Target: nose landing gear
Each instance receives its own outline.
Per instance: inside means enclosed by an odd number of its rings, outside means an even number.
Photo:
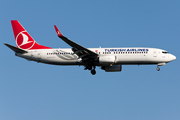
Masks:
[[[157,68],[156,67],[157,71],[161,71],[160,70],[159,66],[163,66],[167,64],[165,63],[158,63]]]
[[[158,65],[156,69],[158,70],[156,71],[160,71],[160,69]]]

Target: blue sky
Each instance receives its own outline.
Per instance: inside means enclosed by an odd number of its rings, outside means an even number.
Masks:
[[[0,1],[0,9],[1,13],[0,26],[0,48],[1,52],[0,67],[0,119],[3,120],[53,120],[93,120],[97,120],[101,119],[108,120],[157,120],[161,119],[166,120],[176,120],[180,119],[179,112],[180,114],[180,78],[179,74],[180,68],[179,56],[180,24],[180,0],[153,0],[149,1],[139,0],[92,0],[88,1],[82,0],[68,0],[64,1],[58,0],[45,1],[41,0],[37,1],[33,0],[29,1],[19,0],[7,0],[5,1]],[[15,42],[10,20],[18,20],[38,43],[47,46],[55,48],[69,48],[69,46],[57,37],[53,25],[57,25],[61,32],[70,39],[85,47],[91,48],[96,47],[151,47],[164,49],[175,55],[178,58],[165,66],[162,66],[159,72],[156,71],[156,65],[148,66],[127,65],[122,67],[122,72],[107,73],[97,67],[97,74],[93,76],[81,66],[55,66],[32,62],[16,57],[12,51],[6,47],[3,43],[8,43],[15,46]]]

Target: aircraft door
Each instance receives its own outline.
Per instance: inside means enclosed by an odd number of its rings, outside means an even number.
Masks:
[[[157,52],[158,51],[154,50],[153,55],[155,57],[157,57]]]
[[[41,51],[38,51],[37,58],[40,59],[41,59]]]

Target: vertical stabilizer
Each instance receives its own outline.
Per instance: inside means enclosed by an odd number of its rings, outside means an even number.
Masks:
[[[17,20],[12,20],[11,22],[15,38],[17,47],[23,49],[29,50],[38,49],[50,49],[52,48],[40,45],[37,43],[36,42],[23,27]]]

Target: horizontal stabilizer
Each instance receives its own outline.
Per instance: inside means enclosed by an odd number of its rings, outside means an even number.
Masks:
[[[27,53],[27,51],[21,49],[8,44],[4,43],[4,44],[16,53]]]

